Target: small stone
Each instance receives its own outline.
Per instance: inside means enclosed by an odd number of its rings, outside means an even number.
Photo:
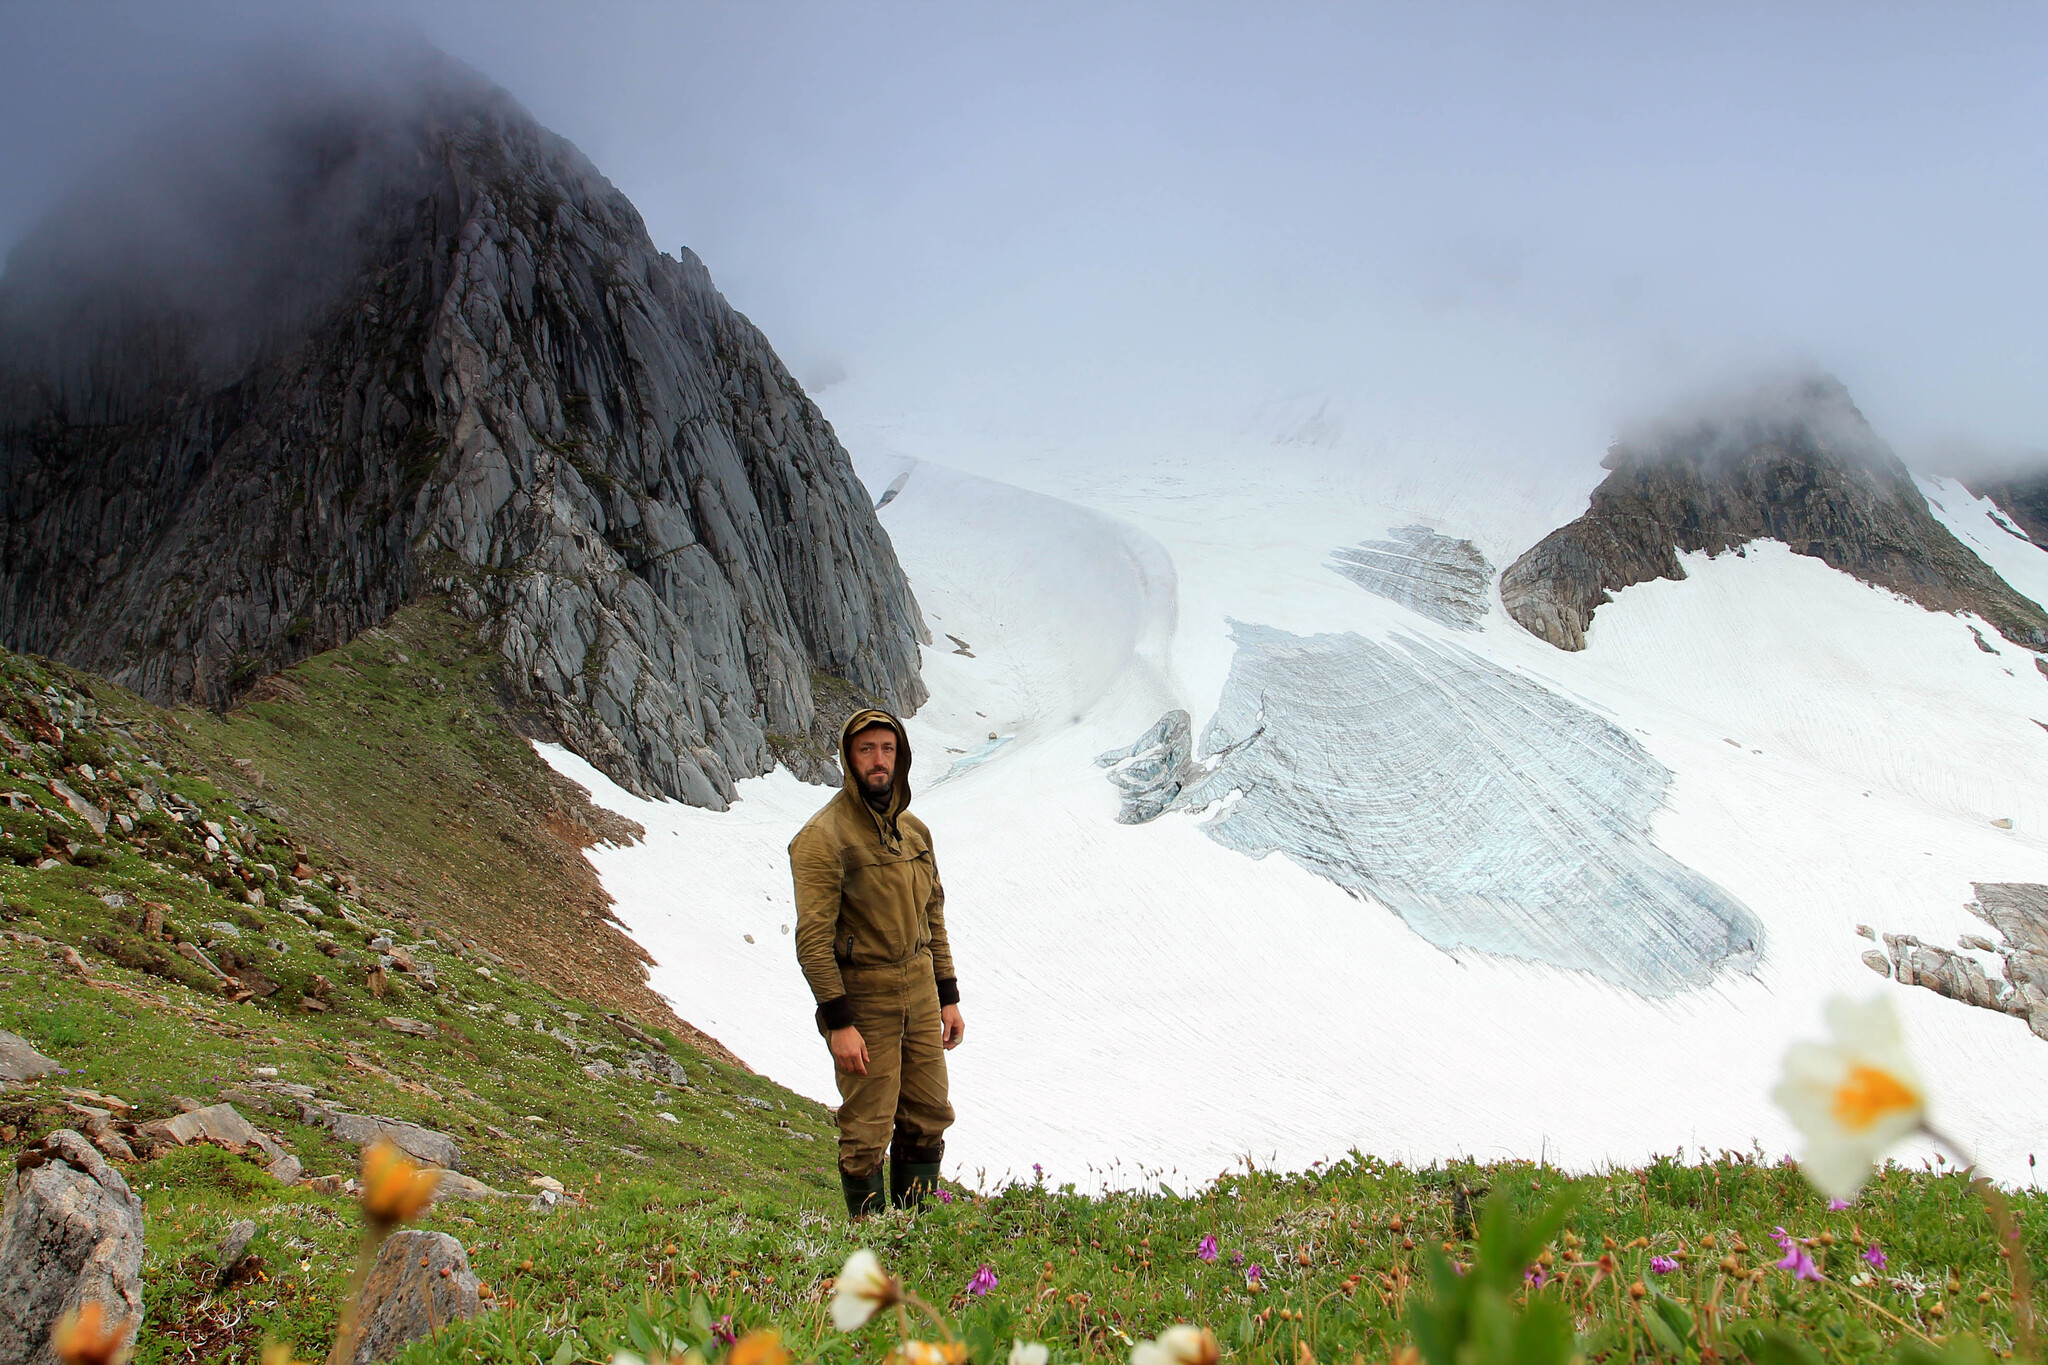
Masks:
[[[2011,830],[2014,826],[2014,821],[2010,818],[1999,818],[1990,821],[1992,827],[2004,830]]]
[[[360,1295],[360,1326],[355,1341],[336,1340],[326,1365],[366,1365],[395,1357],[410,1343],[423,1339],[452,1322],[472,1318],[484,1310],[477,1278],[471,1270],[463,1246],[447,1233],[410,1229],[394,1233],[384,1242]]]
[[[232,1224],[216,1251],[215,1260],[216,1271],[215,1282],[217,1286],[225,1285],[242,1262],[257,1230],[256,1224],[251,1220],[243,1219]]]
[[[1861,936],[1875,941],[1876,935],[1871,926],[1864,924],[1860,924],[1856,926],[1856,933]]]
[[[439,1033],[438,1027],[430,1023],[414,1019],[396,1016],[385,1016],[380,1021],[384,1027],[403,1034],[428,1039],[438,1038]]]
[[[270,1066],[260,1066],[253,1069],[253,1075],[263,1079],[276,1079],[280,1074],[278,1068]]]
[[[609,1063],[599,1058],[584,1065],[581,1069],[593,1079],[606,1079],[612,1077],[615,1073],[615,1068]]]
[[[1861,959],[1865,965],[1882,976],[1890,977],[1892,970],[1891,961],[1881,950],[1871,949],[1861,953]]]
[[[679,1123],[677,1116],[670,1112],[666,1111],[657,1111],[656,1117],[661,1120],[673,1124]]]
[[[552,1177],[544,1175],[528,1177],[527,1183],[534,1188],[559,1194],[565,1193],[565,1188],[562,1183]]]
[[[303,1173],[303,1165],[295,1155],[287,1154],[273,1161],[266,1169],[267,1173],[281,1184],[292,1185],[299,1181]]]

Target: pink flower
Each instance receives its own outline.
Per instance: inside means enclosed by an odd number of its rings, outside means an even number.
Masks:
[[[977,1270],[966,1287],[966,1292],[973,1297],[982,1297],[999,1285],[999,1279],[990,1265],[983,1264]]]
[[[942,1204],[950,1204],[954,1197],[951,1191],[941,1187],[934,1190],[934,1194]]]
[[[1876,1242],[1872,1242],[1863,1254],[1863,1259],[1875,1269],[1881,1271],[1887,1268],[1888,1260],[1880,1245]]]
[[[1676,1259],[1666,1256],[1656,1256],[1650,1262],[1650,1268],[1653,1274],[1661,1276],[1671,1274],[1679,1269],[1679,1263]]]
[[[1217,1259],[1219,1252],[1217,1239],[1214,1234],[1205,1234],[1199,1242],[1196,1255],[1205,1262],[1212,1262]]]
[[[1796,1280],[1810,1280],[1818,1282],[1824,1279],[1808,1251],[1804,1246],[1794,1243],[1786,1249],[1786,1257],[1775,1264],[1776,1268],[1792,1271]]]
[[[1826,1207],[1831,1211],[1839,1211],[1849,1209],[1854,1201],[1838,1199],[1830,1199]]]
[[[1525,1282],[1531,1286],[1540,1289],[1547,1281],[1547,1275],[1541,1264],[1529,1266],[1525,1273]]]
[[[729,1346],[735,1344],[737,1340],[737,1334],[734,1328],[731,1315],[722,1315],[713,1325],[712,1332],[715,1338]]]
[[[1772,1236],[1774,1241],[1782,1251],[1790,1252],[1794,1244],[1794,1240],[1783,1226],[1774,1228]]]
[[[1253,1263],[1245,1272],[1247,1287],[1253,1289],[1262,1288],[1262,1281],[1264,1272],[1261,1264]]]

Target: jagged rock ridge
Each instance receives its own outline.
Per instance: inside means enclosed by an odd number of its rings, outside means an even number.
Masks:
[[[2048,550],[2048,472],[1984,477],[1968,477],[1961,480],[1973,495],[1990,500],[2036,545]]]
[[[1613,472],[1592,492],[1589,510],[1524,553],[1501,577],[1502,602],[1515,621],[1561,649],[1582,650],[1593,613],[1619,589],[1656,578],[1684,579],[1678,551],[1719,553],[1757,539],[1775,539],[1869,583],[1895,591],[1934,611],[1975,611],[2011,641],[2036,650],[2048,648],[2048,613],[2013,589],[1934,518],[1905,467],[1870,427],[1838,380],[1815,376],[1778,393],[1760,394],[1733,411],[1663,425],[1616,443],[1602,464]]]
[[[108,675],[156,701],[227,704],[273,670],[345,640],[426,592],[446,592],[500,647],[509,689],[570,746],[630,790],[722,808],[737,777],[765,771],[782,755],[813,778],[814,682],[911,712],[924,700],[916,646],[929,638],[889,542],[830,427],[749,321],[726,304],[695,255],[657,252],[633,206],[569,143],[542,128],[505,93],[440,55],[408,52],[368,77],[281,75],[251,115],[216,119],[217,144],[199,170],[146,155],[117,175],[63,207],[11,256],[0,298],[0,642]]]

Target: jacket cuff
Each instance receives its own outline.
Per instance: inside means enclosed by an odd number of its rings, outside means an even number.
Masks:
[[[846,996],[843,994],[818,1005],[818,1016],[827,1029],[838,1029],[852,1026],[855,1021],[851,1006]]]
[[[957,978],[936,978],[937,997],[941,1006],[958,1005],[960,997]]]

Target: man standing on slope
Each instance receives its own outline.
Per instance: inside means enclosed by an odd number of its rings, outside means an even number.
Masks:
[[[840,1174],[850,1217],[882,1208],[884,1156],[890,1156],[889,1199],[898,1207],[917,1207],[938,1179],[945,1130],[953,1123],[944,1054],[965,1036],[943,914],[944,895],[927,826],[909,812],[911,751],[902,724],[886,712],[869,708],[850,717],[840,735],[843,789],[800,830],[789,846],[797,907],[796,954],[818,1004],[817,1025],[830,1044],[841,1101],[838,1111]]]

